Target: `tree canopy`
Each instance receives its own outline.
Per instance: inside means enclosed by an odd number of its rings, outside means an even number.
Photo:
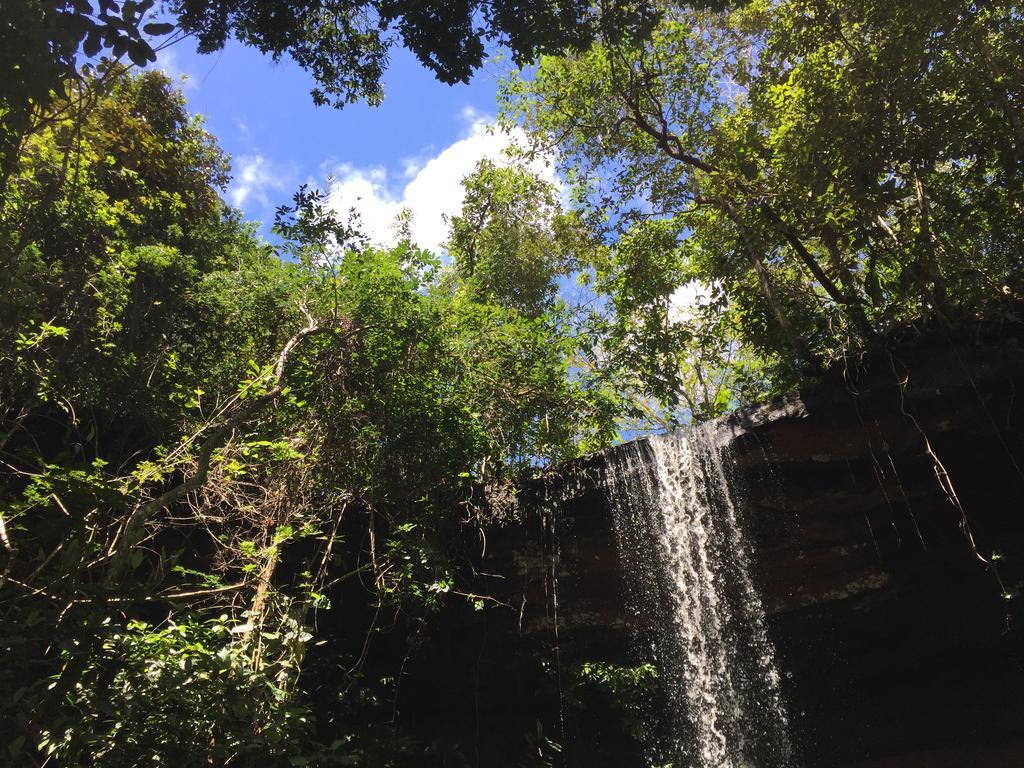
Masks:
[[[465,765],[457,744],[425,744],[395,720],[396,679],[439,611],[456,604],[486,614],[493,598],[477,591],[474,553],[485,527],[515,517],[521,482],[633,434],[709,418],[813,380],[828,366],[885,343],[889,334],[1013,311],[1021,295],[1024,25],[1018,4],[863,0],[661,3],[168,0],[157,22],[152,1],[26,0],[0,9],[0,268],[0,640],[9,660],[0,671],[0,750],[25,765],[133,766],[151,758],[190,765]],[[502,120],[530,138],[520,156],[482,162],[463,181],[465,200],[438,255],[412,243],[407,214],[391,242],[372,244],[315,189],[305,186],[277,210],[274,245],[223,200],[231,163],[166,75],[125,65],[151,62],[164,34],[188,34],[207,52],[235,38],[276,58],[289,55],[314,75],[318,103],[377,102],[391,46],[405,45],[444,82],[462,82],[482,63],[488,44],[505,45],[523,68],[502,85]],[[508,765],[542,765],[550,756],[540,728],[526,735]],[[592,668],[616,696],[649,674]],[[554,154],[560,175],[537,175],[533,159]],[[338,633],[320,633],[318,616],[338,612]],[[404,639],[373,656],[390,632]],[[81,56],[110,55],[85,68]]]
[[[668,4],[651,39],[639,45],[610,36],[580,55],[544,58],[536,74],[506,83],[506,119],[524,124],[540,144],[559,148],[562,166],[589,221],[611,245],[606,280],[620,301],[654,310],[691,279],[721,291],[745,345],[776,358],[776,376],[808,364],[819,365],[898,326],[933,319],[948,323],[1020,288],[1020,227],[1015,226],[1021,195],[1018,68],[1023,27],[1014,3],[750,2],[731,12],[698,11]]]
[[[316,84],[311,93],[316,104],[339,106],[362,99],[376,105],[383,97],[383,77],[394,45],[405,47],[444,83],[466,82],[483,63],[490,45],[509,51],[516,62],[523,65],[541,54],[585,49],[599,32],[638,38],[650,30],[655,14],[651,4],[614,1],[597,6],[589,2],[525,2],[518,0],[440,2],[428,3],[410,0],[170,0],[24,0],[0,8],[0,24],[5,44],[0,56],[0,112],[4,117],[0,141],[0,165],[6,174],[26,131],[46,114],[52,98],[78,79],[83,58],[106,54],[142,67],[156,60],[158,50],[185,37],[193,38],[202,54],[220,50],[232,38],[278,60],[287,56],[311,74]]]

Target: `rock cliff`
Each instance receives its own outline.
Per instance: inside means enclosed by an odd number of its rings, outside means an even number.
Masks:
[[[716,432],[737,473],[744,525],[753,550],[754,578],[766,607],[796,741],[805,766],[875,768],[1024,765],[1024,660],[1019,631],[1024,538],[1024,332],[1019,325],[987,326],[955,339],[945,332],[915,338],[835,367],[816,387],[768,405],[742,410],[718,421]],[[637,626],[625,600],[603,472],[609,456],[602,453],[531,483],[520,494],[523,520],[489,527],[482,534],[478,592],[494,597],[494,609],[450,616],[448,634],[410,666],[405,712],[425,731],[462,737],[469,764],[502,765],[503,748],[524,738],[551,739],[563,746],[554,764],[597,766],[642,765],[627,707],[581,688],[577,672],[584,663],[636,664],[645,660],[635,641]],[[451,687],[453,704],[445,713],[416,714],[417,689],[433,691],[439,683]],[[477,660],[463,679],[439,678],[437,671],[469,653]]]

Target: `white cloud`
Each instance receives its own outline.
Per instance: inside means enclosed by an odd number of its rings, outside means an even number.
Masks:
[[[522,137],[520,131],[502,132],[489,128],[486,117],[467,107],[459,116],[469,124],[464,136],[432,157],[405,159],[403,178],[408,179],[400,193],[394,192],[387,170],[381,167],[360,168],[347,163],[336,167],[328,180],[328,204],[343,215],[353,208],[360,214],[365,234],[376,244],[386,244],[394,238],[393,225],[398,214],[406,207],[413,213],[412,235],[417,244],[439,253],[447,236],[447,217],[458,214],[463,202],[462,179],[472,171],[480,160],[487,158],[499,163],[509,163],[505,150]],[[536,162],[533,170],[557,185],[557,179],[553,169],[548,163]]]
[[[401,209],[401,202],[389,194],[387,187],[387,172],[383,167],[359,168],[347,163],[339,166],[328,176],[328,205],[344,218],[352,207],[359,212],[364,233],[376,241],[383,242],[388,239],[394,221]]]
[[[234,164],[234,177],[228,191],[228,197],[232,205],[242,209],[249,200],[254,201],[266,208],[271,204],[268,192],[280,192],[286,190],[291,174],[276,167],[264,156],[257,154],[239,156]]]
[[[402,162],[403,166],[402,176],[407,179],[412,179],[421,171],[428,158],[421,156],[414,156],[403,158]]]
[[[483,113],[471,105],[465,105],[459,113],[459,117],[465,124],[471,128],[478,124],[486,124],[489,120],[489,116]]]

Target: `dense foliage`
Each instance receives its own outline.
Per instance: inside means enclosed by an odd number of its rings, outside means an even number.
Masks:
[[[638,39],[650,30],[656,14],[650,3],[528,2],[512,0],[424,3],[417,0],[256,0],[20,0],[0,6],[0,117],[0,172],[9,174],[28,132],[53,117],[52,101],[77,83],[84,59],[102,54],[141,66],[154,61],[159,49],[192,37],[201,53],[219,51],[232,38],[277,60],[287,56],[312,75],[316,83],[310,95],[316,104],[339,106],[359,100],[379,104],[383,96],[383,76],[392,50],[397,44],[409,50],[444,83],[466,82],[483,64],[489,47],[504,46],[521,65],[541,54],[585,49],[600,31]]]
[[[994,312],[1021,292],[1024,25],[1018,4],[860,0],[674,4],[496,3],[170,1],[171,24],[145,24],[154,3],[27,1],[0,9],[0,188],[0,649],[0,760],[19,765],[423,765],[427,748],[403,731],[385,700],[433,614],[454,603],[483,611],[493,599],[470,588],[466,532],[515,513],[515,481],[529,473],[609,444],[623,432],[709,418],[812,378],[833,360],[868,349],[894,329]],[[465,205],[452,220],[444,258],[414,245],[406,218],[390,246],[372,246],[315,191],[304,187],[278,213],[273,248],[221,198],[230,170],[226,157],[165,76],[109,61],[84,69],[79,58],[104,51],[143,64],[155,56],[152,39],[175,26],[214,51],[233,36],[275,57],[290,55],[315,75],[317,102],[376,101],[393,34],[446,82],[464,80],[480,65],[487,41],[507,43],[519,64],[550,53],[504,86],[504,118],[525,127],[538,151],[556,150],[566,187],[555,186],[520,166],[484,162],[464,181]],[[643,730],[641,696],[654,671],[586,664],[565,674],[568,694],[604,697],[630,733]],[[554,764],[559,746],[539,727],[509,763]],[[368,649],[390,630],[409,639],[376,678],[366,672]],[[440,765],[470,764],[452,745],[431,744]],[[319,618],[333,611],[338,636],[319,631]],[[330,642],[329,662],[314,651]]]
[[[287,245],[277,254],[220,201],[228,167],[222,153],[163,75],[109,72],[87,83],[97,102],[80,115],[56,103],[54,120],[32,136],[10,181],[3,207],[2,374],[2,645],[6,649],[0,715],[12,760],[55,759],[62,765],[135,765],[147,754],[186,765],[279,759],[382,764],[365,755],[358,722],[333,728],[331,743],[319,744],[300,675],[315,611],[328,607],[332,588],[358,578],[376,615],[426,616],[446,599],[479,601],[459,593],[458,529],[482,514],[509,513],[507,485],[517,472],[609,442],[615,432],[615,394],[571,369],[580,340],[553,286],[578,240],[549,188],[515,170],[486,166],[470,179],[466,212],[453,224],[453,263],[448,266],[404,240],[387,249],[372,248],[324,206],[321,194],[303,189],[277,219]],[[549,202],[522,231],[518,217],[536,194]],[[479,239],[470,258],[465,234],[470,221]],[[528,274],[534,282],[524,294],[516,277]],[[361,683],[352,683],[351,702],[362,700]]]
[[[680,384],[672,352],[691,335],[700,360],[754,355],[755,367],[769,372],[768,383],[787,385],[800,375],[901,325],[932,321],[948,323],[985,307],[1001,294],[1018,294],[1021,272],[1020,71],[1024,22],[1014,2],[873,2],[869,0],[764,2],[756,0],[724,14],[664,3],[662,20],[649,41],[639,45],[610,36],[579,56],[545,58],[532,76],[506,83],[506,118],[523,123],[545,148],[555,145],[585,217],[611,247],[597,265],[598,285],[613,295],[621,324],[616,343],[626,354],[642,353],[659,396],[672,399]],[[672,295],[693,280],[710,295],[694,323],[672,323]],[[703,332],[720,322],[717,354]],[[739,395],[757,376],[737,379]]]

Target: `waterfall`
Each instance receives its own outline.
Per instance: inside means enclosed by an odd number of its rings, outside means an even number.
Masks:
[[[679,768],[789,768],[793,759],[772,645],[767,635],[764,611],[749,574],[748,548],[741,530],[723,450],[716,443],[713,425],[704,425],[623,445],[611,453],[607,481],[628,600],[636,619],[638,651],[654,660],[659,672],[662,697],[657,719],[662,736],[649,745],[651,763]]]

